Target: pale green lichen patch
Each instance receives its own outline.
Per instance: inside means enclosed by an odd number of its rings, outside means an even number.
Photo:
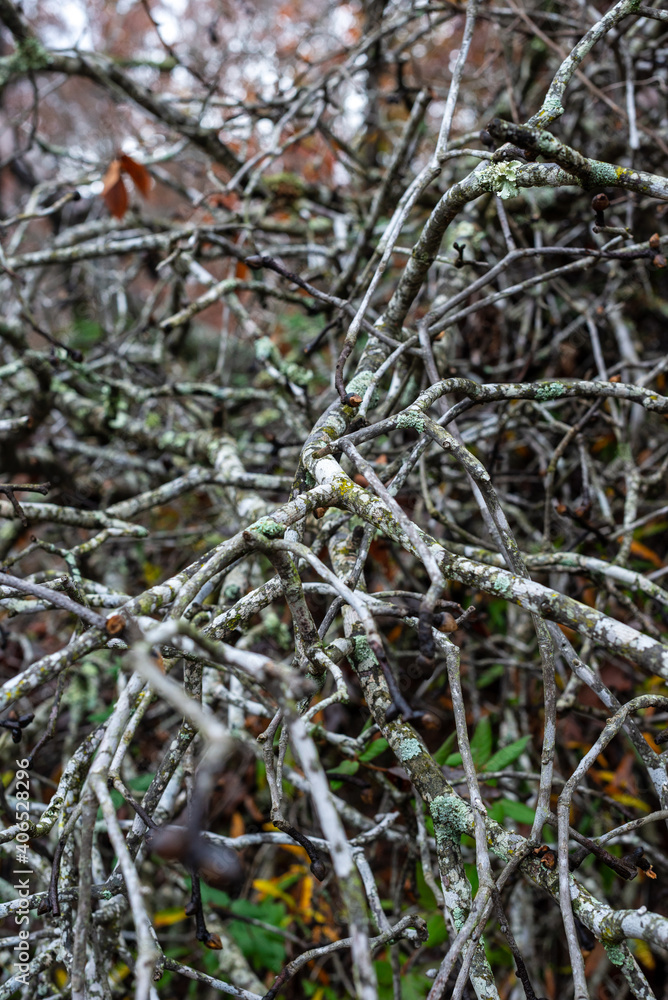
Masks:
[[[492,584],[494,592],[510,600],[513,596],[513,579],[500,571],[493,579]]]
[[[313,377],[313,372],[306,368],[300,361],[283,359],[276,346],[268,336],[257,338],[254,347],[256,358],[260,361],[270,362],[277,367],[281,374],[297,385],[304,386],[308,384]]]
[[[558,382],[547,382],[538,386],[536,390],[536,399],[541,401],[546,400],[550,400],[558,398],[563,395],[564,386]]]
[[[411,428],[422,434],[424,427],[424,415],[420,411],[408,409],[398,415],[396,423],[396,428]]]
[[[285,525],[280,524],[271,518],[266,517],[259,520],[254,526],[254,530],[270,538],[282,537],[286,529]]]
[[[370,646],[368,640],[365,636],[353,636],[354,654],[354,659],[360,671],[375,669],[378,666],[377,659]]]
[[[483,240],[483,233],[479,226],[475,224],[469,219],[462,219],[458,222],[452,223],[446,231],[443,242],[443,246],[444,250],[449,251],[453,250],[454,243],[464,243],[472,249],[478,248]]]
[[[281,648],[285,650],[291,647],[292,641],[292,636],[289,626],[281,621],[278,615],[274,612],[269,612],[265,617],[263,623],[263,630],[265,634],[275,639]]]
[[[454,794],[443,794],[435,797],[430,804],[430,809],[434,823],[436,838],[446,836],[450,838],[458,838],[461,833],[470,833],[474,827],[473,818],[469,808],[464,801]]]
[[[255,355],[258,360],[267,360],[272,357],[274,350],[274,346],[271,341],[270,338],[265,336],[266,337],[260,337],[255,343]]]
[[[485,170],[485,178],[491,181],[492,190],[499,194],[500,197],[505,200],[515,197],[519,194],[519,186],[517,178],[517,169],[523,165],[520,160],[510,160],[512,161],[496,163]]]
[[[422,754],[423,748],[422,744],[415,738],[410,738],[401,742],[401,743],[397,750],[397,754],[400,760],[404,762],[408,761]]]
[[[310,370],[305,368],[303,364],[293,361],[288,361],[281,363],[280,368],[283,374],[292,382],[299,386],[306,386],[312,380],[314,373]]]
[[[332,222],[330,219],[322,216],[310,219],[307,223],[307,228],[313,233],[320,234],[328,232],[332,230]]]
[[[617,944],[609,943],[604,941],[603,943],[608,957],[612,964],[617,966],[621,966],[625,964],[625,957],[622,948]]]

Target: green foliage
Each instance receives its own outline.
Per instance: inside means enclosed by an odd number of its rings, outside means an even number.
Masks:
[[[530,739],[529,735],[522,737],[492,754],[492,727],[490,718],[486,716],[480,721],[470,741],[471,753],[477,771],[492,771],[501,770],[507,767],[517,759],[524,751]],[[463,763],[460,752],[447,753],[455,740],[455,733],[452,733],[435,753],[434,758],[437,763],[451,767],[459,767]]]
[[[520,757],[530,740],[530,736],[527,735],[520,738],[496,751],[487,761],[482,770],[493,771],[503,770]]]
[[[328,986],[323,986],[318,983],[303,979],[300,985],[306,996],[309,997],[315,996],[316,994],[324,1000],[343,1000],[340,992],[334,990]]]
[[[514,961],[509,948],[497,944],[491,945],[485,939],[485,952],[489,962],[494,968],[514,967]]]
[[[114,711],[116,707],[115,704],[113,704],[88,715],[88,719],[92,724],[97,725],[106,721]]]
[[[516,822],[532,825],[535,816],[535,811],[523,803],[507,799],[501,799],[495,803],[488,811],[490,817],[502,824],[505,818],[509,818]]]
[[[228,926],[228,931],[237,943],[247,959],[256,968],[260,966],[278,974],[284,964],[286,955],[284,936],[265,929],[241,922],[232,920]],[[286,917],[286,907],[282,902],[269,899],[256,903],[242,899],[231,902],[230,909],[236,914],[255,918],[271,925],[280,926]]]
[[[416,891],[420,908],[428,912],[433,910],[436,905],[436,902],[432,891],[427,884],[425,880],[422,865],[418,863],[416,866]]]
[[[366,750],[359,757],[360,762],[370,762],[387,750],[389,745],[386,739],[382,737],[380,737],[369,744]]]
[[[79,317],[74,320],[72,326],[72,334],[70,338],[70,346],[75,349],[82,350],[92,347],[104,339],[105,335],[105,331],[98,322],[83,317]]]
[[[506,668],[501,664],[494,664],[487,668],[478,678],[476,683],[477,689],[482,689],[492,684],[496,680],[503,676]]]
[[[480,721],[470,741],[471,751],[475,765],[479,768],[483,767],[491,755],[492,749],[492,730],[491,721],[489,716],[485,716]]]
[[[260,975],[264,969],[277,974],[284,964],[286,956],[285,941],[282,935],[271,930],[231,919],[227,925],[227,931],[236,942],[251,966]],[[277,927],[284,925],[289,918],[284,902],[268,898],[255,902],[243,899],[231,900],[226,893],[201,883],[202,900],[204,904],[215,904],[240,916],[252,918]]]
[[[490,717],[484,716],[480,721],[470,741],[471,752],[474,764],[477,770],[481,770],[484,767],[490,756],[492,751],[492,729]],[[449,755],[445,761],[446,766],[455,767],[461,766],[462,762],[461,754],[457,752]]]
[[[454,730],[444,741],[438,749],[433,755],[434,761],[440,766],[444,766],[449,758],[451,749],[455,742],[456,738],[456,733]]]
[[[505,634],[507,629],[506,628],[507,606],[505,600],[495,598],[488,601],[486,605],[491,632]]]
[[[340,774],[349,775],[355,775],[359,769],[359,762],[346,759],[344,759],[339,765],[331,769],[328,769],[326,773],[330,775]]]
[[[359,769],[359,762],[345,759],[336,767],[327,771],[328,774],[333,775],[339,774],[346,775],[354,775]],[[340,781],[333,780],[331,784],[332,790],[337,791],[343,783]]]
[[[443,944],[448,938],[448,929],[444,919],[443,915],[440,911],[436,911],[426,918],[427,926],[429,935],[428,944],[430,948],[436,948]]]
[[[466,862],[464,866],[467,878],[471,886],[473,897],[477,893],[479,882],[477,869],[475,863],[470,862]]]
[[[405,975],[401,974],[402,1000],[423,1000],[429,990],[431,983],[425,975],[411,968]],[[379,986],[379,1000],[393,1000],[394,995],[392,979],[392,968],[390,962],[384,958],[374,962]]]
[[[145,774],[140,774],[130,780],[128,783],[130,790],[139,793],[143,793],[147,791],[153,780],[153,775],[149,773],[143,773]]]

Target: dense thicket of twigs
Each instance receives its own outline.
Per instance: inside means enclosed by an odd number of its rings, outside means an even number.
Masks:
[[[668,997],[668,781],[661,737],[668,719],[668,605],[666,208],[668,17],[659,4],[526,0],[492,3],[294,0],[281,6],[218,0],[62,3],[0,1],[3,120],[0,136],[0,740],[2,771],[0,997],[134,997],[501,998]]]

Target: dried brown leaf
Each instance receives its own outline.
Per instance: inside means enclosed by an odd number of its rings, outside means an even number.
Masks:
[[[146,167],[132,159],[131,157],[125,154],[121,154],[119,161],[121,170],[130,176],[138,191],[146,198],[149,194],[152,184],[152,179]]]
[[[128,194],[123,180],[121,174],[121,165],[119,160],[114,160],[110,165],[105,176],[102,196],[109,211],[116,218],[121,219],[127,210],[128,206]]]

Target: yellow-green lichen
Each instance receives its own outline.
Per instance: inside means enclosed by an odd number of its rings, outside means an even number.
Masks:
[[[541,125],[543,120],[547,118],[551,121],[560,116],[564,113],[563,105],[558,97],[548,97],[545,99],[543,107],[536,117],[537,121],[536,123]]]
[[[664,398],[657,395],[650,395],[644,399],[642,404],[645,409],[663,411]]]

